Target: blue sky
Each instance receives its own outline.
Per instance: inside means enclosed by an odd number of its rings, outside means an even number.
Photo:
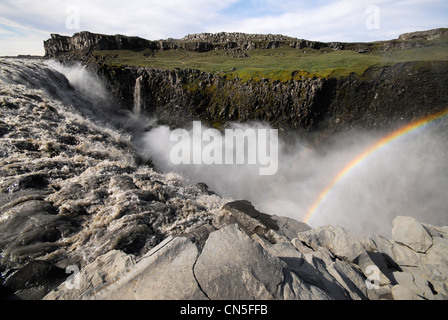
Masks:
[[[448,0],[327,0],[308,1],[276,0],[165,0],[161,1],[149,0],[106,1],[88,0],[0,0],[0,55],[35,54],[43,54],[43,41],[49,38],[51,33],[70,35],[83,30],[100,33],[133,35],[153,40],[169,38],[181,38],[189,33],[210,32],[241,32],[282,34],[304,39],[324,41],[363,41],[384,40],[396,38],[402,33],[448,26]]]

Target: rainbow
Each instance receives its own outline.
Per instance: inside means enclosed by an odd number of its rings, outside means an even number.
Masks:
[[[350,172],[357,167],[368,157],[375,152],[381,149],[386,145],[394,141],[402,136],[426,125],[444,116],[448,115],[448,109],[423,118],[407,125],[382,138],[360,154],[347,164],[326,186],[319,194],[316,200],[307,212],[303,222],[309,223],[319,207],[325,200],[341,180]]]

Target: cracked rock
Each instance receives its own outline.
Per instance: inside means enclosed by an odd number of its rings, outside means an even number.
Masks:
[[[182,237],[175,237],[163,242],[145,255],[127,274],[101,292],[90,298],[94,299],[117,300],[123,299],[140,300],[182,300],[187,299],[202,300],[207,298],[201,290],[195,278],[193,271],[193,267],[195,263],[199,252],[196,246],[189,239]]]
[[[240,300],[265,299],[277,299],[281,297],[280,286],[284,280],[282,266],[279,260],[269,254],[257,243],[253,240],[234,223],[215,232],[211,233],[196,264],[195,269],[196,278],[203,289],[211,299],[236,299]]]
[[[399,216],[394,219],[392,223],[393,224],[392,235],[393,239],[396,241],[404,244],[412,249],[417,252],[425,253],[432,245],[432,239],[430,235],[424,227],[415,218],[411,217],[407,217]]]

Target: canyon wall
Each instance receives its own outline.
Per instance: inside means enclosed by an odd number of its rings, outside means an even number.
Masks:
[[[307,131],[322,130],[336,131],[341,129],[360,128],[368,129],[389,128],[443,110],[448,104],[448,62],[442,61],[400,63],[392,66],[368,68],[362,76],[353,73],[346,77],[334,78],[302,77],[298,80],[282,81],[267,79],[247,81],[234,77],[188,69],[165,70],[145,67],[129,66],[118,67],[105,64],[89,53],[93,50],[133,49],[172,50],[179,48],[194,51],[206,51],[216,49],[228,50],[262,48],[267,49],[281,46],[342,49],[368,53],[373,46],[381,51],[399,48],[406,49],[425,45],[424,41],[446,35],[446,29],[438,29],[425,32],[406,34],[395,40],[373,43],[326,43],[303,40],[277,35],[250,35],[238,33],[199,34],[187,36],[179,40],[174,39],[151,41],[135,37],[98,35],[83,31],[71,37],[55,35],[45,42],[46,56],[66,61],[79,60],[87,63],[106,79],[110,90],[124,109],[139,111],[158,118],[160,122],[172,126],[181,126],[190,121],[200,119],[211,126],[220,127],[230,121],[246,122],[253,120],[261,120],[279,128],[303,129]]]

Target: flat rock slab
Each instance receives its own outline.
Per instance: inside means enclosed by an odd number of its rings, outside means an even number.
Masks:
[[[423,225],[414,218],[410,217],[398,216],[393,220],[392,225],[393,225],[392,232],[392,238],[396,241],[404,244],[413,250],[417,252],[425,253],[432,245],[432,239],[430,235]]]
[[[255,209],[249,201],[243,200],[238,201],[230,202],[224,205],[222,209],[229,211],[238,223],[248,234],[259,233],[265,233],[270,229],[275,231],[280,229],[278,225],[277,225],[276,221],[272,219],[272,216],[268,214],[262,213]]]
[[[328,249],[339,258],[353,262],[356,258],[365,252],[364,245],[360,238],[352,234],[344,228],[337,226],[324,226],[304,232],[298,233],[298,239],[317,251],[320,247],[324,247]]]
[[[182,237],[168,239],[163,242],[145,255],[134,267],[131,271],[97,295],[92,299],[117,300],[198,300],[207,299],[198,286],[193,273],[193,267],[199,253],[197,247],[189,239]]]
[[[128,255],[121,251],[117,250],[112,250],[107,253],[100,256],[77,273],[77,266],[73,265],[74,269],[66,269],[74,271],[72,277],[67,274],[64,276],[68,279],[62,283],[57,289],[50,292],[44,299],[47,300],[74,300],[85,299],[93,295],[100,290],[106,285],[113,282],[135,264],[135,262],[131,255]]]
[[[201,287],[210,299],[214,300],[225,299],[247,300],[260,299],[279,299],[281,294],[280,287],[284,280],[283,269],[280,261],[266,252],[258,243],[253,240],[242,230],[236,224],[232,224],[215,232],[211,233],[195,266],[194,272]]]

